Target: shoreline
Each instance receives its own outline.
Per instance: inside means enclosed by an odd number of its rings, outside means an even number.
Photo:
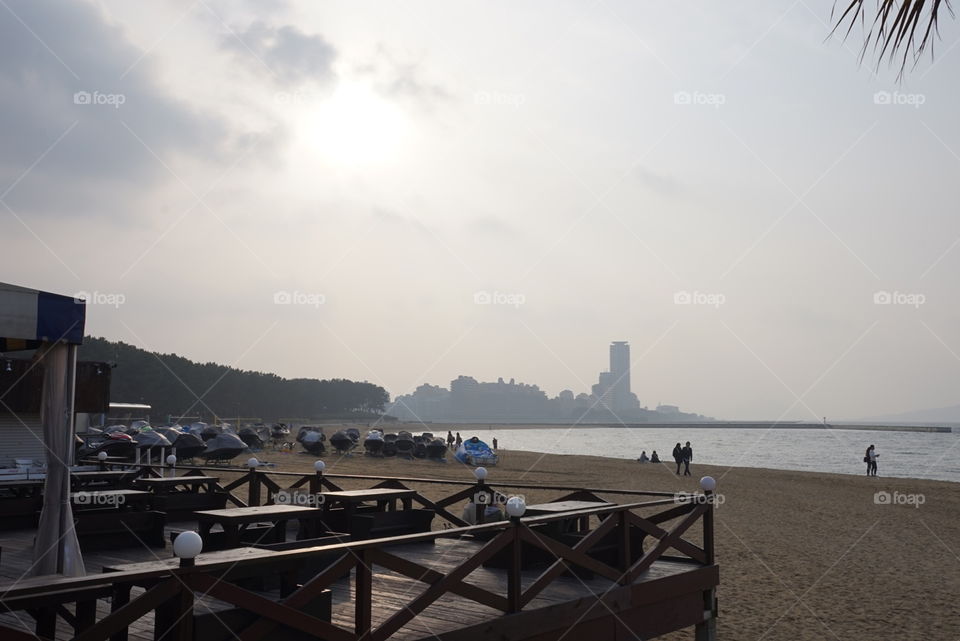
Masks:
[[[507,422],[503,423],[489,422],[413,422],[379,423],[377,427],[389,430],[391,425],[403,430],[414,425],[419,427],[418,431],[430,431],[434,429],[455,431],[459,428],[485,429],[578,429],[609,428],[688,429],[761,429],[808,430],[848,430],[913,432],[930,433],[960,433],[960,428],[947,425],[892,425],[858,424],[783,423],[762,421],[752,422],[722,422],[718,421],[697,423],[684,422],[670,423],[609,423],[533,422],[529,423]],[[368,425],[373,428],[374,423]]]

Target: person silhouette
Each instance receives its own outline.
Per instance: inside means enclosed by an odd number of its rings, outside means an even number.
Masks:
[[[690,476],[691,474],[689,467],[691,461],[693,456],[693,451],[689,441],[685,445],[681,450],[682,460],[684,464],[684,469],[683,476]]]

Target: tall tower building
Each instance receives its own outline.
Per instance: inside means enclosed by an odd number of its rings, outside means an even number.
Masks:
[[[610,364],[609,369],[610,373],[612,409],[616,412],[629,412],[638,408],[631,394],[630,375],[630,348],[627,341],[613,341],[610,346]]]

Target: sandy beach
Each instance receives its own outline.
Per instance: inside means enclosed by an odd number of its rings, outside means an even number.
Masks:
[[[500,466],[490,469],[489,484],[513,482],[675,492],[696,490],[699,477],[709,474],[718,479],[723,502],[716,510],[717,559],[721,569],[719,636],[723,639],[817,640],[836,639],[946,640],[960,638],[960,613],[955,596],[960,590],[960,519],[960,488],[954,483],[693,465],[694,477],[677,477],[670,466],[596,457],[551,455],[503,450]],[[472,470],[452,460],[447,464],[356,456],[338,458],[326,455],[327,472],[472,480]],[[261,459],[276,463],[278,471],[311,470],[313,459],[302,454],[263,453]],[[529,503],[555,498],[558,492],[523,490]],[[444,494],[435,485],[414,485],[429,496]],[[663,637],[667,639],[690,639],[686,633]],[[361,487],[359,482],[343,481],[345,487]]]

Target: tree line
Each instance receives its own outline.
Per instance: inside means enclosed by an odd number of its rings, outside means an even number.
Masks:
[[[177,355],[150,352],[125,343],[87,336],[80,348],[79,360],[114,363],[110,388],[111,402],[145,403],[151,405],[153,421],[162,420],[168,415],[176,418],[182,416],[201,417],[208,422],[216,416],[228,421],[233,417],[258,417],[270,422],[287,416],[308,419],[367,416],[381,413],[390,396],[384,388],[373,384],[342,379],[286,379],[270,373],[247,371],[210,362],[198,363]]]

